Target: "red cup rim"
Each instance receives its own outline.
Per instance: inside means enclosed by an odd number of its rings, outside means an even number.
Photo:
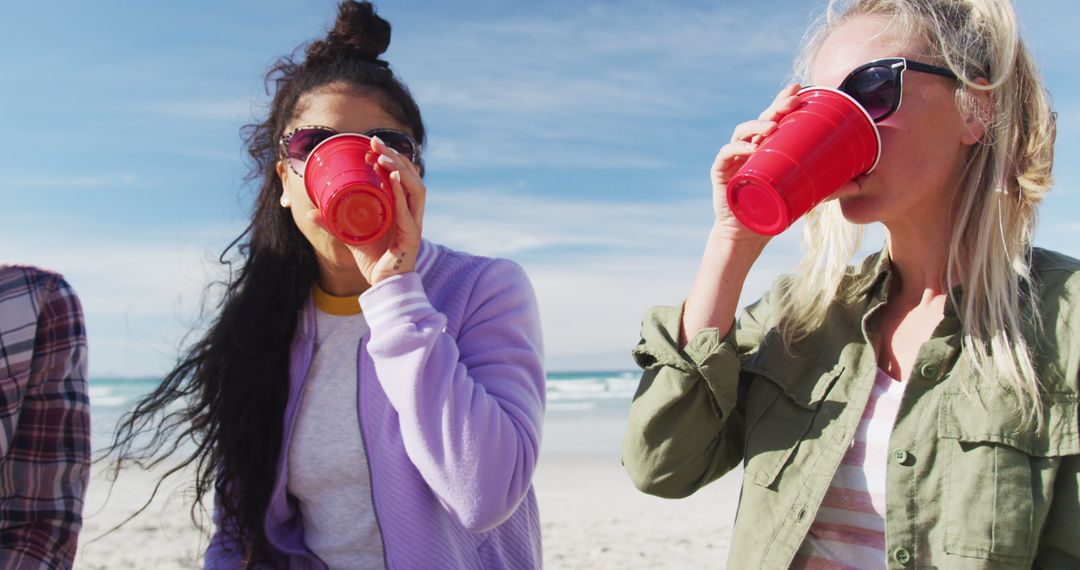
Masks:
[[[848,100],[864,115],[871,126],[876,140],[876,155],[872,164],[864,174],[868,174],[874,170],[880,159],[881,153],[881,144],[880,133],[875,122],[861,104],[848,94],[835,88],[824,87],[820,86],[811,86],[800,89],[797,93],[798,96],[810,91],[826,91],[841,95]]]
[[[309,171],[312,167],[313,162],[311,158],[322,146],[333,140],[343,138],[354,138],[366,140],[370,146],[370,138],[364,135],[356,133],[341,133],[331,136],[317,144],[308,155],[308,159],[305,163],[304,172],[303,176],[305,189],[313,205],[318,203],[309,182],[311,180]]]
[[[354,138],[366,140],[370,146],[370,138],[364,135],[356,133],[339,133],[325,139],[316,145],[309,154],[309,160],[306,162],[304,170],[304,177],[307,178],[309,168],[311,168],[311,164],[310,157],[316,153],[321,147],[336,139],[347,138]]]

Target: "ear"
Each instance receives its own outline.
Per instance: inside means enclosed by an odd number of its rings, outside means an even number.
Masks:
[[[967,109],[961,109],[965,130],[960,141],[967,146],[972,146],[982,140],[993,118],[993,95],[991,91],[964,87],[964,96],[968,101]],[[972,81],[979,86],[989,85],[989,80],[980,77]]]
[[[275,168],[277,175],[278,175],[283,187],[285,186],[287,171],[286,173],[287,167],[284,159],[280,159],[275,163]]]

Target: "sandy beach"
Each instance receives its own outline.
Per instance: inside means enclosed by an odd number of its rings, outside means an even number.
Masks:
[[[619,463],[619,444],[625,424],[625,415],[582,416],[569,412],[549,413],[545,425],[544,446],[534,483],[541,511],[546,569],[723,568],[739,493],[739,473],[733,473],[696,493],[692,498],[671,501],[645,495],[635,489]],[[83,530],[75,568],[92,570],[117,569],[184,569],[201,567],[201,554],[207,542],[190,521],[190,501],[182,491],[189,478],[167,485],[147,511],[110,534],[97,538],[136,509],[147,499],[156,479],[152,473],[135,470],[124,471],[109,497],[109,486],[100,469],[96,469],[88,492]]]

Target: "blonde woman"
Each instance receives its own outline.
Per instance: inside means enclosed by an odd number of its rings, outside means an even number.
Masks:
[[[1080,355],[1080,261],[1032,246],[1036,208],[1049,188],[1055,125],[1043,84],[1019,34],[1014,10],[1007,0],[858,0],[832,5],[800,57],[801,80],[851,92],[876,120],[882,136],[882,158],[876,170],[846,185],[810,215],[804,228],[805,260],[734,323],[741,286],[769,239],[747,231],[727,210],[724,185],[765,135],[793,108],[797,84],[784,89],[758,119],[739,124],[712,168],[715,220],[696,279],[682,308],[655,308],[646,315],[635,357],[644,370],[624,445],[624,464],[640,490],[665,497],[684,497],[742,463],[745,477],[728,563],[731,568],[969,568],[1080,567],[1080,442],[1077,400]],[[881,252],[848,267],[859,241],[860,224],[883,223],[887,239]]]

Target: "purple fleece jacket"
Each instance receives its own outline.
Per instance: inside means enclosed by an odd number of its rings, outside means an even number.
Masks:
[[[531,480],[539,453],[544,402],[544,377],[541,333],[535,295],[522,269],[512,262],[469,255],[423,241],[415,272],[386,279],[362,294],[359,300],[371,330],[358,347],[358,418],[368,457],[376,519],[382,532],[387,567],[393,569],[434,568],[539,568],[542,564],[539,517]],[[266,515],[265,529],[281,567],[322,569],[324,565],[304,544],[302,517],[295,498],[287,493],[288,467],[287,455],[316,336],[314,312],[310,302],[301,315],[290,358],[290,386],[275,487]],[[205,569],[241,568],[240,549],[219,526],[204,557]]]

